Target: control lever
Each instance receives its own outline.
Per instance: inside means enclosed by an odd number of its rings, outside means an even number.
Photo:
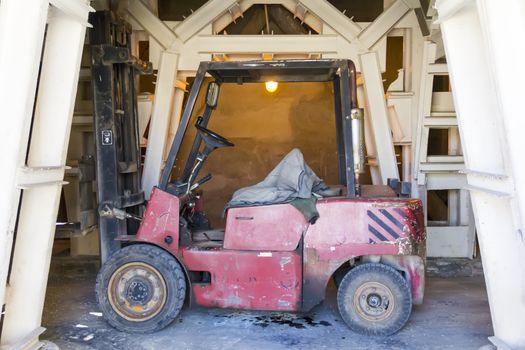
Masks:
[[[183,205],[190,204],[192,203],[193,196],[190,191],[192,191],[211,179],[213,175],[209,174],[208,174],[195,183],[189,188],[188,192],[178,198],[181,204],[181,209]]]
[[[190,191],[194,190],[195,189],[205,183],[211,180],[212,176],[210,173],[199,180],[190,187]]]

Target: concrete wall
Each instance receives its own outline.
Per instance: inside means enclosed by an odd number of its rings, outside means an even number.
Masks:
[[[213,179],[203,186],[207,212],[215,226],[222,225],[220,218],[224,206],[230,199],[233,192],[238,189],[261,181],[288,152],[295,147],[302,151],[307,162],[314,171],[329,184],[338,183],[335,123],[332,86],[328,83],[280,83],[277,91],[272,94],[266,91],[263,84],[246,84],[242,85],[228,84],[222,86],[218,106],[210,118],[209,128],[234,142],[236,147],[216,150],[212,153],[199,177],[212,173]],[[183,154],[188,151],[195,133],[195,127],[189,127],[183,146]],[[201,91],[193,118],[202,113],[205,93]],[[177,166],[180,172],[180,162]]]

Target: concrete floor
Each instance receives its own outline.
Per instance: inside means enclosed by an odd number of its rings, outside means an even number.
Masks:
[[[402,331],[392,337],[366,337],[355,334],[346,328],[338,313],[335,302],[335,290],[330,289],[328,299],[307,315],[265,312],[254,312],[214,309],[183,309],[179,319],[162,331],[152,335],[133,335],[119,332],[110,327],[100,315],[93,291],[97,265],[92,261],[59,260],[52,263],[43,319],[43,325],[47,329],[42,338],[52,341],[63,349],[101,349],[105,350],[124,349],[203,349],[207,350],[224,349],[301,349],[306,347],[313,349],[477,349],[489,343],[487,337],[493,334],[484,282],[482,277],[428,278],[425,304],[414,308],[410,320]]]

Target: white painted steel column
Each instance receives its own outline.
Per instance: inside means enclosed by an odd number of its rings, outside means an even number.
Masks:
[[[514,214],[514,228],[507,233],[508,241],[502,244],[510,245],[510,254],[515,263],[511,271],[507,271],[507,278],[517,279],[513,284],[517,288],[512,294],[506,296],[515,298],[515,307],[507,309],[507,319],[500,325],[494,326],[497,330],[496,336],[514,348],[525,348],[525,239],[524,235],[525,223],[525,166],[523,162],[523,152],[525,148],[525,120],[523,114],[523,84],[525,80],[525,73],[523,63],[525,56],[525,42],[521,39],[525,37],[525,3],[521,0],[506,0],[503,5],[493,1],[477,0],[477,7],[484,39],[484,47],[488,49],[488,60],[497,93],[496,96],[507,148],[507,159],[511,176],[514,181],[514,197],[511,204]],[[514,324],[509,327],[507,323],[509,318],[514,320]],[[515,318],[508,314],[518,314]]]
[[[402,163],[403,175],[401,180],[407,182],[411,182],[412,176],[412,147],[409,145],[402,145]]]
[[[44,0],[1,0],[0,5],[0,106],[2,106],[2,126],[0,130],[0,142],[2,171],[0,173],[0,310],[5,301],[6,282],[11,254],[13,236],[20,195],[20,191],[16,186],[17,171],[24,163],[27,150],[28,137],[38,76],[38,72],[48,8],[48,2]]]
[[[467,172],[467,180],[471,190],[471,197],[481,251],[495,335],[493,341],[500,348],[525,349],[525,244],[523,236],[523,221],[525,213],[520,205],[525,199],[525,171],[521,157],[525,144],[523,137],[524,124],[521,88],[525,78],[522,60],[525,55],[525,44],[516,39],[525,35],[525,10],[523,2],[517,0],[505,2],[505,6],[492,1],[478,1],[478,8],[475,1],[437,0],[436,5],[439,15],[450,74]]]
[[[168,137],[168,131],[170,119],[172,112],[177,73],[177,69],[179,54],[167,51],[162,51],[160,59],[155,91],[155,95],[148,137],[148,144],[146,152],[142,182],[142,188],[145,194],[147,200],[153,187],[158,184],[163,165],[163,157],[166,141]]]
[[[170,120],[174,110],[174,104],[178,103],[174,96],[179,58],[179,52],[182,42],[168,26],[158,19],[157,15],[150,10],[146,5],[139,0],[134,0],[129,2],[128,12],[132,18],[138,22],[161,46],[164,50],[160,55],[153,106],[152,111],[142,178],[142,186],[146,199],[149,199],[152,188],[158,184],[163,166],[163,157],[169,133]],[[188,21],[184,21],[176,28],[185,32],[181,27],[191,31],[194,25],[187,25]],[[208,3],[204,7],[224,6],[224,2],[216,0]],[[197,14],[193,14],[190,18],[195,18]]]
[[[386,185],[388,178],[395,178],[399,179],[399,175],[393,143],[391,130],[389,124],[388,115],[388,111],[385,98],[380,66],[377,52],[371,52],[359,55],[362,75],[364,80],[364,87],[367,97],[369,112],[371,116],[372,129],[374,136],[377,152],[376,154],[383,184]]]
[[[372,182],[374,184],[382,184],[382,180],[381,178],[376,155],[377,155],[376,144],[371,126],[371,117],[368,108],[363,108],[368,105],[367,98],[362,85],[358,85],[357,89],[357,93],[358,105],[364,109],[364,120],[365,146],[367,154],[367,163],[369,166]]]
[[[179,126],[182,113],[182,109],[184,101],[185,91],[181,86],[176,86],[174,94],[173,111],[169,123],[169,131],[168,135],[167,140],[164,147],[164,159],[166,159]],[[177,82],[186,83],[186,76],[179,76]],[[184,85],[179,83],[176,85]]]
[[[460,212],[464,212],[466,207],[467,203],[461,201],[460,190],[455,189],[448,191],[448,225],[453,226],[459,225],[459,216]],[[460,151],[461,149],[459,131],[457,127],[453,127],[448,129],[448,155],[460,155]]]
[[[49,17],[34,119],[26,169],[19,179],[25,189],[21,204],[10,281],[10,292],[6,299],[6,308],[1,340],[1,344],[16,344],[40,327],[53,241],[71,125],[88,14],[90,8],[87,1],[75,0],[75,7],[84,11],[82,19],[78,17],[79,13],[66,13],[52,6]],[[36,341],[39,335],[33,333]]]
[[[494,79],[494,84],[497,90],[497,94],[508,153],[508,159],[514,181],[516,200],[518,205],[519,217],[517,221],[520,231],[525,227],[525,170],[523,152],[525,148],[525,119],[523,115],[524,108],[523,101],[523,86],[525,79],[524,61],[525,57],[525,42],[515,38],[525,38],[525,3],[521,0],[507,0],[504,7],[494,1],[478,0],[478,10],[484,37],[485,46],[488,50],[488,59]],[[523,232],[522,232],[517,232],[523,241]],[[525,324],[523,330],[525,334]]]

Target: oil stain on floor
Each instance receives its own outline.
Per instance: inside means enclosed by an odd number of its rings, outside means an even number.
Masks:
[[[165,329],[154,334],[130,334],[119,332],[109,326],[100,313],[94,297],[94,284],[97,269],[73,264],[51,269],[42,325],[47,328],[41,339],[52,341],[64,350],[118,350],[122,349],[141,350],[185,349],[208,350],[240,349],[329,349],[478,349],[488,343],[487,337],[493,334],[483,277],[439,278],[428,278],[424,305],[414,307],[410,320],[400,332],[390,337],[369,337],[356,334],[348,329],[339,315],[335,301],[335,289],[328,289],[327,299],[308,314],[195,308],[184,307],[179,318]]]

